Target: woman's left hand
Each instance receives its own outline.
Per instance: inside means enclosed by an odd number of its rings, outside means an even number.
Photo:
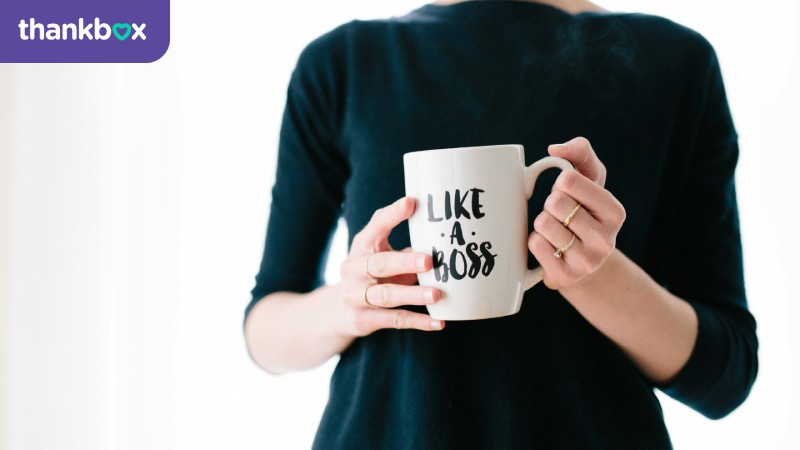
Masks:
[[[606,170],[598,158],[587,139],[579,137],[566,143],[549,146],[548,151],[551,155],[561,157],[571,162],[576,170],[563,171],[555,182],[551,193],[545,201],[544,210],[534,221],[534,230],[529,237],[528,247],[544,269],[544,282],[547,287],[557,290],[574,285],[595,273],[615,249],[616,237],[626,217],[624,206],[605,188]],[[566,248],[575,233],[572,245],[561,253],[560,258],[554,255],[558,249]],[[566,225],[566,220],[579,204],[580,206]]]

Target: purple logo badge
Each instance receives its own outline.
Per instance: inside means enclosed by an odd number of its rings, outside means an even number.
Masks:
[[[144,63],[156,61],[164,55],[169,47],[169,0],[0,0],[0,63],[45,62],[134,62]]]

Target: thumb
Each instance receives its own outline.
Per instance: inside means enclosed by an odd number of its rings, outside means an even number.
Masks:
[[[548,146],[548,153],[553,156],[561,157],[569,161],[579,173],[592,180],[600,186],[604,186],[606,178],[606,169],[595,153],[589,141],[583,137],[577,137],[563,144],[556,144]]]

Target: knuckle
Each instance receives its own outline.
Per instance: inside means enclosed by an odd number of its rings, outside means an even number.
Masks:
[[[535,254],[540,246],[540,242],[541,238],[539,234],[535,232],[532,232],[528,240],[528,247],[531,252],[531,253]]]
[[[627,217],[627,213],[625,208],[624,207],[621,203],[618,203],[618,207],[617,222],[616,221],[617,228],[621,227],[622,225],[625,221]]]
[[[558,211],[560,206],[564,203],[564,194],[560,191],[555,190],[546,199],[544,205],[544,209],[548,211],[554,212]]]
[[[613,250],[613,246],[609,242],[607,239],[602,239],[594,243],[591,249],[587,249],[588,257],[592,262],[596,261],[600,261],[604,259]]]
[[[541,231],[546,224],[547,222],[547,218],[545,212],[538,214],[534,221],[534,227],[537,231]]]
[[[576,142],[581,146],[586,148],[591,149],[591,145],[590,141],[587,138],[582,136],[579,136],[575,138]]]
[[[374,211],[370,219],[369,223],[375,223],[380,221],[383,214],[384,208],[381,208]]]
[[[528,249],[531,253],[535,253],[536,244],[536,240],[535,233],[533,233],[528,239],[527,245]]]
[[[348,269],[350,258],[348,257],[342,263],[339,267],[339,272],[341,279],[345,279],[349,273],[349,269]]]
[[[382,208],[381,208],[376,211],[376,219],[381,222],[391,222],[398,221],[404,212],[406,203],[404,199],[399,200]]]
[[[423,253],[409,253],[405,255],[405,273],[415,273],[420,271],[417,261],[419,258],[423,258],[423,262],[427,263],[428,259],[432,258],[431,255]]]
[[[405,212],[406,206],[406,201],[401,199],[401,200],[397,202],[391,206],[395,206],[391,209],[392,216],[394,220],[399,221],[403,216]]]
[[[351,245],[351,249],[355,249],[360,248],[363,246],[363,242],[364,238],[363,233],[364,233],[363,228],[362,230],[355,234]]]
[[[578,177],[578,172],[574,170],[565,170],[557,177],[556,184],[559,188],[568,189],[575,185],[577,181]]]
[[[423,292],[421,288],[407,288],[406,287],[404,297],[408,304],[418,303],[423,297]]]
[[[393,314],[393,327],[397,329],[401,329],[405,328],[405,320],[404,316],[401,311],[398,311]]]
[[[379,276],[384,274],[386,269],[387,263],[387,254],[380,252],[378,253],[373,253],[369,260],[370,266],[370,273]]]
[[[606,254],[605,253],[604,258],[609,256],[616,248],[616,234],[611,236],[611,237],[608,241],[608,250]]]
[[[391,294],[387,285],[376,285],[377,290],[378,302],[380,306],[385,307],[390,306],[391,300]]]
[[[609,255],[613,251],[615,247],[615,241],[614,236],[608,239],[604,239],[599,242],[599,253],[602,258],[603,259]]]
[[[352,311],[350,320],[353,328],[359,335],[364,335],[369,333],[369,328],[367,315],[366,310],[358,308]]]
[[[421,256],[418,254],[402,254],[403,273],[412,273],[417,271],[417,265],[416,260]],[[424,257],[425,255],[421,255]]]
[[[595,158],[595,154],[590,141],[586,138],[582,136],[578,136],[575,141],[582,154],[584,161],[588,161]]]

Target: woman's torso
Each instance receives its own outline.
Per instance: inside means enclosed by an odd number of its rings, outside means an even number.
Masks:
[[[548,6],[519,2],[467,2],[447,7],[429,5],[398,19],[348,23],[318,40],[317,47],[337,53],[339,83],[344,90],[337,143],[349,164],[349,177],[344,186],[343,214],[352,240],[375,210],[403,196],[403,153],[424,149],[514,143],[525,146],[527,164],[546,156],[547,145],[583,135],[589,139],[609,172],[606,186],[625,206],[629,216],[617,240],[618,249],[647,269],[659,255],[658,238],[670,216],[669,191],[678,185],[683,168],[682,149],[692,138],[692,53],[684,47],[696,38],[693,33],[666,20],[642,15],[588,14],[572,16]],[[443,332],[427,333],[410,330],[383,330],[355,341],[343,354],[332,379],[330,398],[316,437],[315,448],[663,448],[670,444],[654,389],[619,348],[592,327],[559,294],[540,285],[527,292],[521,312],[512,317],[474,322],[449,322]],[[541,208],[555,175],[541,181],[529,208],[530,223]],[[408,229],[404,223],[389,238],[394,249],[409,246]]]

